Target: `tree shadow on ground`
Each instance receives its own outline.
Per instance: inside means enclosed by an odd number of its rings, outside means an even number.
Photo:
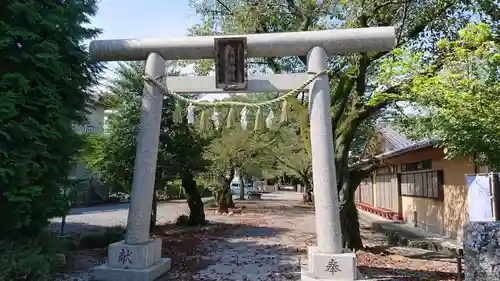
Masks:
[[[243,224],[237,224],[224,228],[223,226],[211,231],[203,231],[184,236],[172,235],[163,236],[163,255],[172,259],[172,269],[158,280],[236,280],[300,280],[300,273],[301,263],[305,261],[299,250],[293,247],[288,247],[281,244],[279,239],[274,237],[290,230],[272,227],[261,227]]]
[[[377,227],[362,227],[361,232],[362,237],[365,241],[370,239],[370,243],[365,247],[364,251],[377,255],[384,256],[390,256],[396,259],[405,258],[409,261],[417,263],[421,263],[426,261],[437,262],[441,262],[453,267],[456,267],[457,259],[456,253],[450,251],[442,248],[437,247],[432,243],[427,240],[415,235],[414,233],[396,232],[385,231],[383,228]],[[394,223],[392,222],[382,222],[385,223]],[[380,222],[376,222],[375,226],[379,223]]]
[[[282,245],[275,235],[287,232],[287,229],[260,227],[241,224],[225,230],[218,229],[222,232],[198,233],[181,237],[176,235],[173,240],[168,236],[163,238],[163,255],[172,258],[172,270],[158,280],[164,281],[169,280],[235,280],[279,280],[300,280],[300,271],[307,265],[307,258],[305,253],[294,247],[289,247]],[[422,281],[429,280],[455,280],[457,274],[438,271],[415,270],[399,268],[383,268],[360,266],[361,272],[368,277],[383,280],[388,277],[392,280],[417,280]],[[405,267],[402,263],[400,267]]]
[[[438,259],[443,258],[451,258],[456,257],[458,249],[447,249],[440,245],[437,240],[430,239],[416,234],[410,231],[392,229],[385,226],[400,224],[400,222],[384,221],[376,221],[369,227],[363,227],[362,231],[382,234],[379,242],[384,242],[383,239],[388,247],[395,247],[399,246],[404,247],[421,249],[435,252],[434,255],[430,254],[426,255],[421,255],[421,257],[414,256],[413,258],[433,259],[434,258]]]
[[[246,255],[257,253],[260,257],[259,263],[271,263],[276,259],[280,260],[281,255],[288,256],[298,252],[295,248],[272,244],[266,245],[246,240],[260,240],[265,241],[289,230],[271,227],[262,227],[244,224],[212,223],[206,226],[190,227],[171,225],[162,226],[152,235],[162,240],[162,256],[172,258],[172,272],[182,272],[189,268],[198,270],[222,262],[222,267],[227,267],[227,261],[220,257],[213,259],[210,255],[212,251],[231,251],[234,246],[237,259],[231,262],[250,263],[244,259]],[[88,271],[93,267],[105,263],[107,259],[107,248],[71,251],[67,257],[68,263],[63,273]],[[276,256],[276,248],[280,249],[280,256]],[[266,257],[263,253],[268,253]],[[247,265],[252,267],[251,263]]]
[[[189,226],[173,224],[166,224],[158,226],[153,234],[162,236],[163,235],[174,235],[204,232],[207,233],[211,232],[218,233],[225,232],[224,238],[256,237],[272,237],[290,230],[287,229],[270,227],[253,226],[252,225],[240,223],[208,222],[207,225],[199,226]]]
[[[426,253],[410,255],[406,255],[406,257],[413,259],[432,260],[444,260],[452,258],[455,258],[455,256],[453,255],[440,252],[428,252]]]
[[[426,281],[449,280],[456,280],[458,274],[454,273],[435,271],[413,270],[411,269],[374,267],[358,266],[358,268],[362,274],[368,278],[376,278],[381,280],[402,281]]]
[[[377,246],[383,245],[388,246],[388,240],[387,236],[384,235],[373,231],[364,229],[360,229],[360,235],[362,240],[365,241],[369,241],[369,244],[373,244]],[[371,248],[368,245],[367,248]]]
[[[103,232],[108,229],[113,228],[121,227],[125,228],[125,225],[120,225],[118,224],[114,226],[106,226],[89,224],[85,223],[73,222],[68,222],[64,224],[63,233],[65,235],[74,235],[81,236],[86,234]],[[51,222],[47,229],[52,232],[57,233],[61,233],[62,222]]]
[[[279,236],[287,233],[291,230],[284,228],[266,227],[240,223],[211,223],[206,226],[188,227],[171,224],[160,226],[154,235],[162,240],[162,256],[172,259],[172,269],[159,279],[159,281],[175,280],[179,281],[203,279],[212,280],[256,280],[300,280],[300,270],[307,262],[306,254],[296,247],[281,244]],[[442,272],[436,272],[400,269],[366,267],[359,267],[362,272],[373,278],[392,276],[396,278],[388,280],[445,280],[455,278],[454,274]],[[65,272],[85,272],[96,266],[106,262],[107,258],[107,248],[73,251],[68,257],[68,265]],[[90,226],[103,231],[107,227]],[[420,277],[414,276],[418,273]]]
[[[243,212],[270,213],[275,213],[275,214],[292,216],[301,215],[314,214],[314,209],[308,206],[297,204],[292,204],[288,201],[276,201],[256,200],[254,201],[246,200],[244,201],[239,201],[235,202],[237,207],[244,207],[245,210]]]
[[[450,254],[420,249],[409,249],[408,247],[404,247],[383,245],[384,246],[374,246],[364,247],[363,251],[382,256],[400,256],[412,260],[432,261],[450,263],[457,264],[456,256]]]

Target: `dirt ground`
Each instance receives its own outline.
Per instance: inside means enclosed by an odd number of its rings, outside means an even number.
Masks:
[[[215,215],[213,210],[207,209],[207,217],[212,222],[210,226],[200,229],[180,229],[171,225],[166,225],[156,234],[163,239],[163,255],[172,259],[172,269],[158,280],[163,281],[171,280],[226,281],[300,280],[300,268],[307,265],[307,246],[315,245],[315,225],[314,212],[310,207],[306,207],[286,201],[274,200],[262,200],[237,204],[246,207],[241,214],[223,215]],[[365,277],[371,280],[456,280],[456,264],[454,259],[427,250],[390,246],[385,234],[373,231],[368,223],[361,220],[361,234],[367,250],[357,252],[358,268]],[[78,281],[83,280],[92,280],[88,277],[90,268],[104,261],[106,257],[106,248],[92,251],[75,251],[69,257],[69,266],[58,280]]]

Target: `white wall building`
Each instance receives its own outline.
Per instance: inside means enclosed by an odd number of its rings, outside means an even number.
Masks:
[[[98,104],[91,109],[90,108],[90,113],[87,118],[87,123],[83,125],[75,126],[74,125],[73,129],[79,132],[86,133],[103,133],[104,122],[105,118],[105,111],[103,107]],[[82,163],[78,163],[73,169],[68,177],[75,179],[83,179],[88,177],[88,170],[86,166]]]
[[[103,111],[103,131],[105,134],[108,130],[108,121],[111,116],[117,112],[116,110],[110,110],[108,109]]]
[[[83,125],[78,126],[74,126],[74,130],[84,133],[99,133],[103,131],[103,127],[105,118],[105,112],[104,107],[100,106],[101,105],[98,105],[94,106],[90,111],[90,113],[87,118],[87,123]]]

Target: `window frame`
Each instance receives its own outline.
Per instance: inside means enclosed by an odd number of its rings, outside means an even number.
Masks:
[[[422,171],[401,173],[399,177],[400,181],[401,191],[401,196],[409,197],[424,198],[440,201],[444,201],[444,174],[443,170],[431,170],[429,171]]]
[[[428,159],[423,161],[409,163],[401,164],[400,166],[401,172],[405,173],[408,172],[412,172],[426,170],[431,170],[432,168],[432,160]]]

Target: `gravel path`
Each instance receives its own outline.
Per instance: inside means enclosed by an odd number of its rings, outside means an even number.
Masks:
[[[127,202],[122,204],[106,205],[82,208],[78,208],[72,209],[66,219],[65,232],[76,232],[83,233],[96,230],[99,230],[105,227],[122,226],[126,226],[129,205]],[[171,200],[173,201],[163,202],[158,205],[158,224],[165,224],[176,220],[179,215],[188,214],[189,210],[185,200]],[[52,219],[51,229],[60,229],[61,218]],[[212,198],[204,198],[205,201]]]
[[[224,223],[245,225],[235,230],[226,234],[226,238],[206,239],[193,255],[187,255],[185,259],[198,259],[197,266],[184,267],[180,270],[174,268],[159,280],[164,281],[170,280],[227,281],[258,281],[267,280],[271,281],[300,280],[300,273],[301,267],[307,266],[307,246],[315,245],[315,221],[314,212],[311,208],[298,205],[300,197],[293,199],[281,200],[253,203],[244,203],[247,207],[242,214],[236,214],[232,216],[210,216],[210,220]],[[417,281],[456,280],[456,265],[453,259],[428,250],[404,247],[396,247],[388,245],[388,239],[385,234],[373,231],[370,227],[372,222],[370,217],[361,216],[360,221],[362,238],[367,251],[357,251],[357,258],[358,268],[367,279],[374,280],[392,280]]]
[[[261,201],[237,203],[246,207],[241,213],[229,216],[215,215],[213,210],[207,210],[208,219],[217,224],[217,228],[208,229],[186,234],[181,234],[165,231],[165,235],[159,235],[163,240],[163,255],[172,258],[172,269],[159,279],[159,281],[177,280],[182,281],[260,281],[267,280],[271,281],[300,280],[300,268],[307,265],[306,247],[315,244],[315,226],[314,211],[309,207],[301,207],[298,203],[301,198],[300,194],[284,192],[279,194],[271,194]],[[386,235],[370,230],[371,222],[368,218],[361,217],[360,222],[362,227],[361,232],[365,245],[370,250],[357,252],[358,267],[363,274],[376,280],[395,280],[416,281],[457,280],[455,275],[456,265],[453,261],[429,251],[402,247],[392,247],[388,245]],[[73,281],[88,280],[87,273],[93,264],[98,263],[106,258],[106,249],[100,249],[96,251],[80,253],[85,258],[78,258],[78,254],[69,260],[74,265],[78,259],[85,260],[79,267],[71,269],[78,271],[58,280]],[[181,205],[172,211],[187,212]],[[161,211],[171,211],[167,207]],[[79,275],[80,279],[71,279]]]

